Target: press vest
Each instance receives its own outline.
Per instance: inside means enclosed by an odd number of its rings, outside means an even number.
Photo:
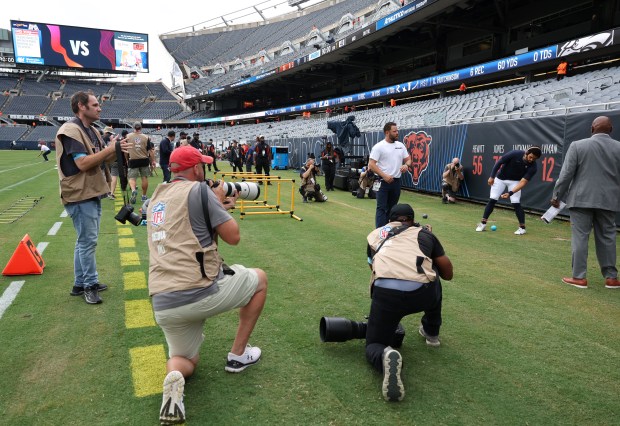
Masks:
[[[129,159],[134,160],[148,158],[147,144],[149,139],[146,135],[139,133],[133,132],[127,135],[127,140],[130,144],[128,151]]]
[[[207,247],[202,247],[192,229],[189,216],[188,196],[193,186],[200,183],[189,181],[179,181],[160,185],[154,191],[147,210],[147,231],[150,256],[149,279],[148,285],[150,295],[204,287],[209,287],[217,278],[221,268],[222,260],[217,250],[217,245],[215,241]]]
[[[400,222],[391,222],[386,225],[371,232],[367,238],[368,243],[375,253],[372,263],[372,271],[371,284],[378,278],[388,278],[425,283],[436,281],[437,273],[432,269],[433,261],[421,251],[418,241],[418,235],[422,228],[413,226],[409,227],[398,234],[387,239],[390,231],[402,225]]]
[[[60,196],[63,204],[82,201],[92,198],[98,197],[109,192],[109,188],[102,170],[99,166],[93,167],[86,171],[82,171],[72,176],[65,176],[60,165],[60,159],[64,151],[62,140],[63,135],[71,138],[83,144],[88,155],[93,155],[94,153],[92,142],[88,134],[84,131],[80,125],[71,122],[67,122],[62,125],[55,138],[56,154],[60,184]],[[93,132],[99,140],[102,145],[104,145],[98,131],[91,127]]]
[[[309,178],[302,178],[301,182],[301,186],[305,192],[314,192],[315,190],[315,186],[316,182],[315,175],[312,171],[308,177]]]
[[[452,191],[456,192],[459,190],[460,184],[460,180],[457,173],[451,170],[447,177],[443,177],[443,181],[450,185]],[[447,168],[449,168],[452,164],[453,163],[449,163],[446,167]]]

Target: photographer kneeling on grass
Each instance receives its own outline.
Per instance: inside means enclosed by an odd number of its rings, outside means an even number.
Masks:
[[[247,344],[265,303],[267,288],[267,276],[263,270],[224,264],[217,249],[218,238],[231,245],[237,245],[240,239],[239,225],[226,210],[234,207],[238,194],[227,197],[224,192],[225,185],[219,185],[213,191],[205,181],[205,165],[214,160],[190,146],[182,146],[173,151],[170,158],[170,170],[175,174],[171,182],[160,184],[152,195],[147,212],[147,229],[150,258],[148,285],[156,321],[163,331],[169,348],[169,359],[166,366],[168,373],[163,384],[163,400],[160,412],[160,424],[184,423],[185,415],[183,397],[185,378],[192,375],[199,359],[199,352],[203,339],[205,319],[240,307],[237,333],[225,366],[227,372],[238,373],[260,360],[262,350]]]
[[[320,173],[320,169],[313,155],[311,154],[300,171],[300,176],[302,179],[299,191],[302,196],[304,204],[308,202],[308,201],[313,199],[318,202],[322,202],[327,201],[327,196],[325,196],[316,180],[316,176]]]
[[[439,346],[440,342],[438,337],[441,324],[442,289],[439,277],[451,281],[453,274],[453,267],[440,242],[432,233],[429,225],[422,226],[414,221],[414,211],[409,204],[397,204],[390,210],[388,223],[370,233],[367,238],[368,244],[367,254],[369,264],[372,270],[371,283],[371,307],[367,325],[366,340],[366,356],[369,363],[378,371],[383,373],[382,394],[387,401],[401,401],[406,393],[401,379],[402,355],[390,346],[394,332],[402,318],[408,315],[424,311],[419,331],[429,346]]]
[[[370,170],[366,167],[363,167],[361,170],[360,176],[358,181],[359,187],[356,192],[356,197],[362,199],[367,194],[370,199],[376,199],[376,193],[372,188],[375,181],[376,175]]]
[[[456,203],[456,192],[458,192],[461,182],[464,178],[463,171],[463,167],[460,163],[460,159],[455,157],[452,161],[445,166],[442,176],[441,188],[442,190],[442,203]]]

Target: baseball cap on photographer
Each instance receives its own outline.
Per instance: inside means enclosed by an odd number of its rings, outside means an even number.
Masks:
[[[213,158],[203,155],[195,148],[191,146],[182,146],[173,150],[173,151],[170,157],[170,170],[175,173],[182,171],[201,163],[205,164],[209,164],[213,163]]]
[[[397,204],[390,209],[389,220],[394,221],[398,220],[398,218],[402,217],[406,217],[407,219],[414,220],[414,211],[409,204]]]
[[[136,121],[135,123],[134,121],[133,128],[136,130],[142,129],[142,123],[138,121]]]
[[[109,126],[108,126],[104,128],[104,134],[107,133],[113,134],[114,132],[113,128]]]

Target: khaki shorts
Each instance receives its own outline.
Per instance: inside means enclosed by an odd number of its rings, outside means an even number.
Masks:
[[[133,168],[129,168],[127,174],[128,178],[132,178],[134,179],[141,176],[144,177],[149,177],[151,176],[151,172],[150,167],[146,166],[145,167]]]
[[[206,319],[231,310],[247,305],[254,294],[258,285],[258,276],[255,270],[247,268],[241,265],[232,265],[231,268],[235,271],[235,275],[227,275],[218,282],[219,291],[197,302],[182,306],[161,311],[155,311],[155,317],[156,321],[163,331],[169,348],[169,357],[180,356],[190,359],[198,355],[200,347],[204,339],[203,329]]]

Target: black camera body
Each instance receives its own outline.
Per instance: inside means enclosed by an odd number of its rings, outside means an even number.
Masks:
[[[340,317],[322,317],[320,321],[320,337],[322,342],[343,342],[354,339],[366,339],[367,323],[354,321]],[[401,323],[399,323],[392,337],[390,346],[394,348],[401,348],[405,335],[405,330]]]
[[[142,217],[134,212],[134,207],[128,204],[122,207],[116,215],[115,219],[121,223],[124,224],[128,221],[135,226],[139,226],[142,221]]]

